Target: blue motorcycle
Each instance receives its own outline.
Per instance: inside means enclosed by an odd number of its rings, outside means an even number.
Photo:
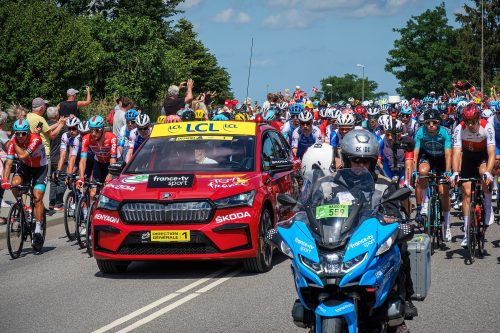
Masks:
[[[330,176],[317,179],[305,175],[299,201],[286,194],[278,194],[278,202],[283,205],[296,207],[296,214],[288,220],[277,224],[277,228],[271,230],[267,236],[269,242],[292,260],[291,267],[297,293],[299,298],[293,306],[292,315],[296,326],[310,328],[312,332],[394,332],[404,319],[404,301],[398,294],[398,273],[401,263],[400,251],[397,244],[412,238],[413,228],[404,224],[383,222],[383,207],[400,200],[408,199],[412,191],[406,188],[395,191],[390,197],[373,204],[375,184],[372,175],[364,169],[343,169]]]

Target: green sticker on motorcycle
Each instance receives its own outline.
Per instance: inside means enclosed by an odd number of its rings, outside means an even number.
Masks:
[[[328,205],[318,206],[316,209],[316,219],[327,218],[337,217],[338,218],[344,218],[348,217],[349,207],[349,205],[339,204],[330,204],[332,205]]]

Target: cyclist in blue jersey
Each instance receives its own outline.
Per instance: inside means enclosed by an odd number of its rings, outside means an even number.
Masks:
[[[133,109],[129,109],[125,114],[126,124],[120,130],[120,134],[118,140],[118,154],[121,159],[125,159],[129,145],[129,140],[130,132],[136,127],[135,120],[139,114],[137,110]]]
[[[313,116],[309,111],[304,111],[299,115],[300,127],[296,129],[293,133],[292,140],[292,151],[295,156],[301,159],[303,155],[308,148],[316,143],[322,143],[320,128],[313,126]]]
[[[288,121],[283,125],[282,130],[281,129],[282,134],[289,143],[290,145],[292,144],[292,140],[293,132],[298,128],[300,123],[298,118],[299,118],[300,113],[304,111],[304,107],[300,104],[296,103],[289,107],[288,111],[289,115],[290,116]]]
[[[129,138],[129,148],[125,160],[127,164],[131,160],[132,156],[143,142],[149,138],[151,131],[150,124],[150,120],[149,116],[145,114],[140,114],[136,119],[136,128],[131,131]]]
[[[431,170],[446,177],[448,181],[451,175],[452,138],[450,133],[443,127],[439,125],[439,115],[437,111],[432,109],[428,109],[424,111],[424,117],[425,125],[418,130],[415,136],[414,165],[414,170],[418,170],[418,176],[427,176]],[[427,213],[428,197],[428,179],[418,179],[417,175],[418,186],[416,191],[417,207],[417,213],[416,220],[420,221],[421,214]],[[444,225],[447,226],[446,235],[450,235],[449,230],[450,205],[449,184],[439,184],[439,192],[442,204],[442,208],[444,213]]]
[[[417,119],[412,117],[412,108],[410,105],[406,105],[401,108],[401,113],[400,115],[402,123],[403,129],[403,134],[412,138],[414,137],[417,120],[415,120]]]

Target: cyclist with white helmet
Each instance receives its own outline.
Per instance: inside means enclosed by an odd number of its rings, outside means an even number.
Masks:
[[[329,133],[329,139],[330,144],[334,150],[338,150],[335,155],[336,157],[336,165],[337,169],[341,167],[340,151],[339,151],[342,139],[346,134],[355,128],[355,120],[354,116],[352,112],[345,112],[347,113],[341,112],[336,119],[337,123],[337,129]]]
[[[301,127],[296,128],[292,136],[292,150],[294,155],[300,159],[308,148],[314,144],[322,142],[320,129],[313,125],[313,116],[309,111],[304,111],[299,114],[298,119]]]
[[[84,174],[86,178],[90,179],[90,178],[92,174],[94,158],[94,154],[90,146],[87,153],[87,159],[86,168]],[[82,142],[84,136],[88,134],[89,134],[90,130],[88,123],[88,121],[80,121],[80,124],[78,125],[78,129],[80,137],[80,149],[81,147],[81,140]],[[79,165],[79,162],[76,166],[74,173],[75,172],[76,173],[78,169]],[[81,148],[79,154],[79,159],[77,160],[80,160]]]
[[[378,136],[380,136],[381,133],[379,123],[378,125],[378,120],[380,116],[380,109],[379,107],[375,105],[370,105],[372,106],[367,106],[366,110],[368,119],[366,123],[366,129],[372,133]]]
[[[283,126],[281,130],[282,134],[289,143],[291,146],[292,142],[292,138],[294,131],[298,128],[300,124],[299,119],[299,114],[304,111],[304,109],[302,105],[297,103],[292,105],[288,108],[289,119]]]
[[[73,174],[75,171],[75,165],[78,166],[80,158],[81,146],[81,137],[78,131],[78,128],[81,123],[81,121],[76,117],[66,119],[66,124],[67,132],[63,133],[61,138],[60,153],[60,157],[58,163],[57,170],[55,174],[55,180],[57,180],[66,162],[67,152],[69,152],[66,171],[67,174]]]
[[[131,131],[129,138],[129,146],[125,160],[126,164],[131,160],[132,156],[142,143],[149,138],[151,131],[150,124],[150,120],[149,116],[145,114],[142,114],[136,117],[136,128]]]
[[[129,143],[129,139],[130,133],[136,126],[135,120],[139,114],[137,110],[131,109],[125,112],[126,123],[120,130],[120,134],[118,138],[118,158],[124,158],[127,154]]]

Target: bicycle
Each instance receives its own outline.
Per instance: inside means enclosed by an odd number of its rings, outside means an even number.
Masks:
[[[70,241],[74,241],[76,238],[76,215],[75,213],[76,209],[76,205],[80,199],[81,195],[80,191],[76,187],[76,175],[72,174],[60,174],[61,180],[67,179],[68,181],[67,188],[68,186],[69,191],[66,195],[64,201],[64,223],[65,231],[67,236]]]
[[[75,213],[76,217],[76,237],[80,248],[86,248],[89,255],[91,258],[93,256],[92,249],[92,245],[91,220],[90,218],[95,202],[99,200],[101,188],[104,184],[99,182],[85,180],[83,183],[81,196],[78,202]],[[90,204],[90,190],[92,186],[96,186],[96,194],[94,202]]]
[[[485,222],[485,214],[483,202],[484,202],[484,196],[481,183],[481,178],[461,178],[458,183],[471,182],[471,190],[469,210],[468,214],[467,239],[467,248],[471,265],[475,260],[475,253],[477,249],[480,256],[482,256],[484,252],[485,234],[486,225]]]
[[[419,178],[425,179],[429,179],[429,187],[428,185],[429,198],[427,212],[422,215],[422,224],[424,228],[424,232],[430,236],[432,242],[431,245],[431,252],[434,253],[434,248],[440,248],[444,243],[444,237],[442,227],[443,215],[441,199],[437,187],[442,184],[447,184],[445,177],[439,176],[434,172],[431,171],[427,176],[419,176]]]
[[[46,234],[46,215],[44,210],[42,225],[42,242],[36,245],[32,243],[34,233],[36,225],[35,218],[33,213],[35,208],[33,190],[31,185],[18,185],[10,187],[12,189],[17,188],[18,192],[15,203],[11,207],[8,214],[7,222],[7,245],[9,253],[12,259],[16,259],[20,256],[24,243],[29,237],[34,251],[38,253],[42,250]],[[23,200],[23,195],[26,195],[27,200],[29,200],[31,212],[25,210]]]

